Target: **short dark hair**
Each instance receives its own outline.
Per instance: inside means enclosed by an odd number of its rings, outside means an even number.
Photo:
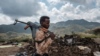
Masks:
[[[40,24],[46,20],[44,19],[51,19],[47,16],[41,16],[40,20]]]

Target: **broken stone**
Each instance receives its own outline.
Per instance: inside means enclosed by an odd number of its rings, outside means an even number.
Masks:
[[[93,38],[94,42],[97,42],[95,43],[100,44],[100,38],[94,38],[94,40]]]
[[[94,53],[93,51],[94,56],[100,56],[100,52],[99,51],[95,51]]]
[[[68,44],[71,44],[72,43],[72,39],[67,39]]]
[[[79,50],[81,50],[83,54],[86,54],[91,53],[91,49],[89,47],[85,46],[77,46]]]

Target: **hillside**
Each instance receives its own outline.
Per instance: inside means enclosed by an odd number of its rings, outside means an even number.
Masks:
[[[100,27],[100,23],[94,22],[89,22],[85,20],[81,19],[82,20],[73,20],[63,21],[55,23],[51,23],[50,28],[49,29],[57,34],[71,34],[73,32],[77,33],[78,32],[82,32],[86,31],[90,29],[93,29],[97,27]],[[31,33],[30,29],[24,30],[24,26],[26,25],[19,23],[16,25],[0,25],[0,33],[5,33],[10,31],[20,33]]]
[[[85,31],[93,29],[97,27],[99,28],[100,27],[100,23],[94,22],[89,22],[85,20],[81,19],[82,20],[71,20],[60,22],[57,23],[52,25],[51,29],[53,29],[50,31],[53,31],[58,34],[71,34],[73,32],[75,33],[80,32],[85,32]]]

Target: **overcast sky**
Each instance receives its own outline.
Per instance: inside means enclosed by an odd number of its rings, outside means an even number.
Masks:
[[[0,0],[0,25],[3,24],[11,24],[13,23],[15,19],[19,19],[19,20],[27,22],[27,21],[38,22],[39,22],[39,18],[44,15],[46,15],[50,17],[52,19],[50,19],[52,23],[55,23],[60,21],[64,21],[78,19],[84,19],[88,21],[96,22],[100,22],[100,0]]]

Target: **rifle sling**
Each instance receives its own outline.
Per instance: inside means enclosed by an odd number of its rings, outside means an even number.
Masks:
[[[35,43],[36,42],[39,44],[46,40],[47,39],[51,37],[48,37],[50,36],[46,37],[40,41],[36,41],[35,39]]]

